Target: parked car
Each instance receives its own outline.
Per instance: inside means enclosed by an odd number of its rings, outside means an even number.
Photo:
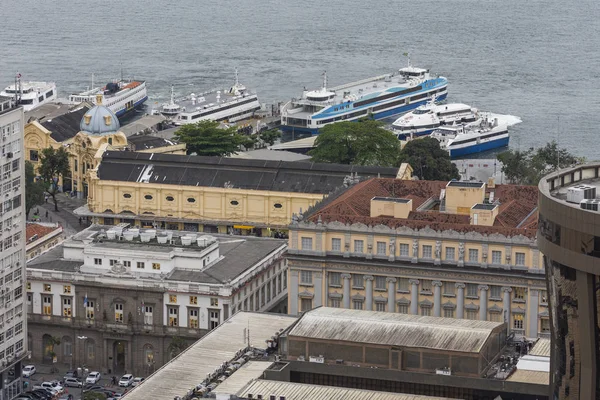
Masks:
[[[90,384],[89,383],[85,385],[84,388],[85,391],[90,391],[103,390],[103,387],[98,385]]]
[[[132,374],[125,374],[127,375],[123,375],[119,381],[118,385],[121,387],[129,387],[132,383],[134,378]]]
[[[56,391],[57,394],[61,394],[64,393],[64,389],[60,384],[58,381],[45,381],[47,382],[42,382],[40,385],[41,388],[44,388]]]
[[[93,372],[90,372],[86,379],[86,383],[95,384],[101,379],[101,375],[100,372],[95,371],[91,371]]]
[[[48,389],[46,389],[38,388],[31,391],[31,392],[34,396],[38,396],[38,398],[45,399],[51,399],[54,395],[54,393]]]
[[[28,378],[29,378],[36,373],[36,369],[34,365],[28,365],[24,367],[22,371],[22,376]]]
[[[69,378],[65,378],[63,384],[64,382],[64,386],[68,387],[72,387],[81,388],[83,385],[82,381],[76,378],[71,377]]]
[[[145,378],[143,377],[135,377],[132,383],[133,388],[134,387],[137,386],[143,382]]]
[[[107,400],[120,400],[121,397],[123,397],[123,394],[119,393],[114,393],[111,397],[107,397]]]
[[[67,378],[78,378],[78,372],[75,370],[70,370],[65,373],[64,377],[65,381]]]

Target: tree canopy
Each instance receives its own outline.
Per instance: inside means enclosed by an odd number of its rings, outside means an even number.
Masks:
[[[237,127],[219,128],[220,122],[205,120],[194,124],[187,124],[180,127],[174,135],[179,142],[187,144],[187,154],[196,154],[202,156],[230,156],[240,150],[240,146],[251,147],[256,141],[256,137],[239,133]]]
[[[271,146],[275,143],[275,141],[281,137],[281,133],[279,130],[275,129],[263,129],[259,134],[259,138],[265,143]]]
[[[452,163],[448,152],[440,148],[439,141],[430,137],[409,141],[402,150],[399,155],[398,159],[400,163],[409,163],[413,169],[414,174],[424,180],[446,180],[459,179],[460,175],[456,166]]]
[[[315,148],[308,153],[315,162],[338,163],[344,164],[390,166],[398,166],[399,141],[393,133],[383,128],[380,122],[369,120],[354,122],[340,122],[324,126],[315,142]]]
[[[63,147],[56,149],[50,147],[42,150],[42,152],[39,158],[40,164],[38,171],[44,186],[45,191],[52,197],[56,211],[58,211],[56,196],[58,192],[58,183],[60,178],[68,174],[70,172],[68,154]]]
[[[515,150],[507,150],[497,155],[497,159],[503,163],[502,171],[508,180],[515,184],[532,185],[537,185],[541,178],[545,175],[560,168],[564,168],[572,166],[584,160],[576,157],[563,148],[559,148],[556,141],[551,141],[543,147],[537,149],[531,148],[525,151]]]
[[[173,358],[178,355],[182,352],[188,347],[188,343],[182,338],[178,336],[174,336],[169,344],[167,349],[171,356],[171,358]]]
[[[43,204],[44,200],[44,191],[45,193],[44,185],[40,182],[36,181],[35,178],[34,165],[29,161],[25,161],[25,190],[26,218],[28,219],[30,211],[34,207],[38,205]]]

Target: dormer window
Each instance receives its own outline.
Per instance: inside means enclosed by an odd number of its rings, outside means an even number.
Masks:
[[[91,115],[84,115],[84,122],[87,126],[88,125],[91,123]]]
[[[105,125],[108,126],[110,126],[112,121],[112,117],[109,115],[105,115],[107,116],[104,116]]]

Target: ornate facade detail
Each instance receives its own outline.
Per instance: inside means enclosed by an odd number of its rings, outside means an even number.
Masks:
[[[432,286],[437,287],[441,287],[443,285],[441,281],[433,281],[432,284]]]
[[[342,279],[346,279],[350,280],[351,278],[351,274],[343,273],[342,272],[341,277]]]
[[[508,293],[512,292],[512,287],[501,287],[501,291],[504,292],[508,292]]]
[[[370,275],[364,275],[363,278],[365,281],[372,281],[374,280],[374,276]]]
[[[478,290],[480,291],[484,290],[482,291],[487,291],[489,290],[489,286],[487,285],[478,285]]]
[[[417,279],[410,279],[409,282],[409,284],[413,285],[417,285],[417,287],[420,283],[421,282]]]
[[[387,277],[386,280],[386,282],[391,283],[395,283],[397,282],[397,278],[391,277]]]
[[[466,285],[465,283],[457,283],[459,282],[455,283],[455,287],[458,289],[465,289]]]

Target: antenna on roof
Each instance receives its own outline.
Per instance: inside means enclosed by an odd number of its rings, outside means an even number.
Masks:
[[[327,85],[327,73],[325,70],[322,75],[323,77],[323,91],[326,91]]]

